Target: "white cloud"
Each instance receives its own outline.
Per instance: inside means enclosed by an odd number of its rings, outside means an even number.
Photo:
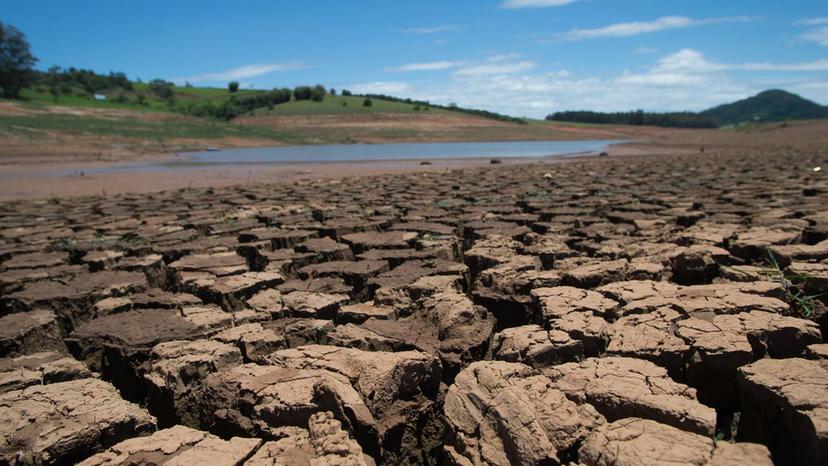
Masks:
[[[797,21],[793,24],[798,25],[807,25],[811,26],[816,25],[828,24],[828,17],[817,17],[813,18],[808,18]]]
[[[655,72],[683,72],[694,73],[720,71],[724,69],[723,65],[708,61],[701,52],[693,49],[684,49],[666,56],[659,60],[656,66],[653,70]]]
[[[612,37],[626,37],[672,29],[686,28],[725,23],[743,23],[757,21],[758,17],[744,16],[736,16],[695,19],[682,16],[665,16],[652,21],[641,21],[618,23],[594,29],[573,29],[567,32],[554,35],[558,40],[573,41]]]
[[[222,82],[250,78],[268,74],[279,71],[284,71],[300,69],[308,67],[303,63],[297,61],[292,63],[253,64],[243,66],[220,72],[202,74],[188,77],[171,79],[174,82],[191,82],[195,83],[204,82]]]
[[[494,63],[501,62],[518,59],[522,57],[522,55],[518,53],[500,53],[502,54],[497,54],[489,56],[486,60],[487,62]]]
[[[658,51],[658,49],[642,45],[637,47],[633,50],[633,53],[638,54],[650,54],[654,53]]]
[[[661,59],[653,70],[658,72],[673,71],[700,72],[709,72],[729,70],[760,71],[795,72],[828,71],[828,59],[824,59],[806,62],[781,63],[759,62],[753,62],[730,64],[718,63],[707,60],[701,52],[693,49],[683,49]]]
[[[399,66],[386,68],[385,71],[394,72],[428,71],[451,69],[463,65],[464,62],[458,61],[434,61],[436,62],[414,63],[404,64]]]
[[[520,71],[493,73],[460,73],[461,68],[447,78],[428,84],[411,85],[402,90],[387,93],[445,104],[453,102],[465,107],[485,109],[517,116],[542,117],[555,111],[585,109],[601,111],[623,111],[640,108],[651,111],[701,110],[747,97],[771,87],[789,89],[820,102],[828,102],[828,85],[820,82],[819,75],[809,77],[803,73],[828,70],[828,61],[820,60],[810,62],[776,63],[761,62],[728,64],[716,62],[695,49],[682,49],[662,57],[646,69],[639,71],[627,71],[608,77],[580,76],[560,68],[532,71],[538,69],[536,65]],[[521,62],[515,59],[492,63],[491,58],[465,68],[479,67],[510,66]],[[748,74],[736,78],[732,75],[735,71]],[[779,72],[783,74],[768,76],[767,72]]]
[[[402,32],[406,34],[431,34],[451,32],[462,32],[466,30],[468,26],[462,25],[439,25],[441,26],[425,27],[416,27],[403,30]]]
[[[562,70],[555,71],[551,71],[545,74],[549,77],[563,78],[567,78],[571,76],[571,72],[570,71],[565,69],[560,69]]]
[[[407,91],[411,88],[407,83],[401,82],[378,81],[370,83],[356,84],[349,87],[352,92],[359,94],[399,94]]]
[[[683,49],[659,60],[655,67],[644,73],[637,73],[626,72],[616,79],[618,84],[660,86],[691,85],[709,81],[713,75],[732,70],[750,71],[787,72],[801,72],[828,71],[828,60],[820,60],[809,62],[787,63],[770,63],[766,62],[730,64],[718,63],[706,59],[701,52],[691,49]],[[723,74],[722,79],[727,79]]]
[[[533,8],[556,7],[573,3],[579,0],[505,0],[500,7],[508,9]]]
[[[457,70],[454,74],[458,76],[476,76],[493,75],[514,74],[534,68],[536,64],[530,61],[520,61],[508,63],[496,62],[487,64],[483,64],[464,67]]]
[[[736,65],[732,65],[733,68],[751,71],[772,71],[795,72],[828,71],[828,59],[824,59],[809,62],[787,63],[776,64],[764,62],[760,63],[747,63]]]
[[[475,76],[519,73],[536,67],[536,63],[526,60],[518,60],[522,55],[514,53],[492,55],[483,60],[472,61],[464,60],[448,61],[450,60],[418,63],[411,63],[385,68],[385,72],[405,72],[432,71],[456,69],[454,74],[458,76]]]
[[[806,31],[798,37],[803,40],[816,43],[823,46],[828,46],[828,27],[820,28]]]

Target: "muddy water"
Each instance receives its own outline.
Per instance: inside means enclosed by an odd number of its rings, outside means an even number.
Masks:
[[[350,162],[480,159],[499,158],[523,159],[591,154],[600,152],[610,145],[626,142],[611,140],[583,140],[579,141],[518,141],[502,142],[371,144],[288,146],[229,149],[178,154],[174,157],[99,167],[90,167],[86,173],[140,172],[154,172],[177,171],[196,168],[282,164],[312,164]],[[68,175],[65,170],[53,172],[53,175]]]

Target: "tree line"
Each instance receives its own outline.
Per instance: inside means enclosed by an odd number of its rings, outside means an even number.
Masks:
[[[687,128],[715,128],[719,125],[711,118],[691,112],[675,112],[661,113],[645,112],[641,110],[636,111],[608,113],[589,111],[571,111],[557,112],[546,116],[546,121],[556,121],[603,124],[636,125]]]
[[[501,114],[485,110],[473,109],[460,107],[453,103],[446,105],[434,104],[428,101],[409,99],[411,98],[401,98],[380,94],[365,94],[360,96],[372,99],[377,99],[391,101],[401,103],[411,104],[419,107],[423,110],[430,108],[438,108],[496,120],[522,124],[527,124],[524,119]]]
[[[268,91],[258,91],[254,93],[240,94],[235,94],[231,83],[229,87],[234,94],[229,99],[217,104],[211,103],[193,103],[175,107],[180,112],[196,116],[204,116],[228,120],[245,113],[262,108],[272,109],[274,106],[293,101],[304,101],[323,102],[328,92],[322,85],[310,86],[305,85],[297,86],[292,90],[287,88],[278,88]]]
[[[75,89],[80,89],[89,94],[115,90],[132,91],[134,86],[124,73],[116,72],[111,72],[107,75],[98,74],[91,70],[71,68],[64,69],[54,66],[45,71],[33,71],[32,84],[47,86],[52,94],[72,94]]]

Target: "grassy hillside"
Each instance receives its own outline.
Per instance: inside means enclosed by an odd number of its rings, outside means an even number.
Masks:
[[[728,104],[721,105],[702,112],[699,114],[713,119],[722,126],[754,121],[773,122],[790,120],[828,118],[828,108],[824,107],[797,95],[781,90],[769,90],[752,97]]]
[[[289,133],[266,127],[236,124],[199,118],[175,116],[147,119],[132,116],[128,114],[122,115],[79,115],[75,113],[33,113],[21,115],[0,115],[0,135],[27,135],[35,138],[38,134],[55,133],[74,135],[133,138],[149,140],[174,140],[178,139],[201,140],[211,140],[227,138],[270,140],[287,143],[303,143],[302,139]]]
[[[116,108],[140,111],[175,112],[167,101],[161,99],[150,91],[148,83],[133,83],[133,91],[116,90],[100,93],[106,96],[106,100],[97,100],[82,89],[72,89],[72,93],[63,93],[56,98],[51,94],[49,88],[43,85],[37,85],[23,90],[21,96],[26,103],[37,106],[63,106],[93,108]],[[241,90],[231,94],[227,88],[192,87],[174,86],[175,102],[184,105],[191,103],[210,103],[216,105],[223,103],[234,95],[246,95],[258,93],[258,90]]]
[[[353,96],[334,96],[328,95],[323,102],[303,101],[293,101],[268,108],[258,109],[250,113],[256,116],[264,116],[268,115],[281,116],[305,115],[340,114],[398,113],[408,113],[415,112],[415,105],[402,102],[395,102],[378,99],[371,99],[372,106],[364,106],[365,97]],[[437,113],[448,113],[444,110],[428,107],[417,106],[417,111]]]
[[[232,93],[226,88],[206,88],[179,86],[160,80],[145,83],[129,81],[123,73],[97,74],[87,70],[68,69],[39,74],[35,84],[24,90],[20,100],[0,100],[0,138],[6,145],[0,148],[0,156],[56,155],[122,157],[152,153],[202,149],[206,146],[225,147],[265,146],[283,143],[294,144],[534,140],[589,138],[577,131],[569,131],[556,124],[534,122],[476,110],[439,106],[381,95],[363,96],[329,95],[322,86],[267,90],[240,89]]]

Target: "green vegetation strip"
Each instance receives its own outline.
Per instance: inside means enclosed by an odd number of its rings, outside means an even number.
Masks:
[[[217,139],[227,137],[233,137],[249,139],[267,139],[289,143],[301,143],[305,141],[299,136],[263,127],[220,122],[211,120],[181,119],[167,119],[152,121],[129,119],[108,119],[56,114],[39,114],[20,116],[0,116],[0,132],[29,134],[32,130],[47,131],[56,131],[69,134],[87,134],[99,136],[115,136],[137,138],[160,139],[186,138],[195,139]]]

